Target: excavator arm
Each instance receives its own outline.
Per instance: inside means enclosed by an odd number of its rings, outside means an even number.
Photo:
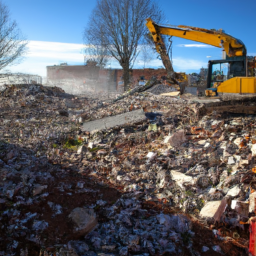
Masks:
[[[225,33],[221,30],[215,31],[217,30],[209,30],[201,28],[179,25],[181,26],[165,26],[159,25],[153,22],[151,18],[148,18],[146,25],[152,35],[154,42],[156,46],[156,50],[161,54],[161,52],[166,51],[166,48],[161,35],[165,35],[174,36],[194,41],[203,43],[224,49],[228,57],[232,57],[241,56],[246,56],[247,53],[246,48],[242,41],[229,35]]]

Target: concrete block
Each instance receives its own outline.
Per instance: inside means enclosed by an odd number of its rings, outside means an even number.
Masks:
[[[129,112],[114,116],[107,117],[105,118],[92,121],[84,123],[82,129],[83,131],[94,132],[99,131],[104,129],[108,129],[112,128],[116,126],[119,126],[127,124],[131,124],[146,120],[146,117],[143,110],[141,109]]]
[[[203,208],[201,209],[200,213],[200,217],[205,218],[212,218],[216,221],[219,221],[221,217],[227,206],[227,202],[225,198],[221,201],[213,201],[207,202]]]
[[[202,208],[200,212],[200,216],[204,218],[206,217],[209,218],[213,218],[221,203],[221,201],[210,201],[212,202],[207,202],[203,208]]]

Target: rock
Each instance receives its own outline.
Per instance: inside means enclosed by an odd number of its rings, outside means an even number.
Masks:
[[[168,215],[164,214],[160,214],[156,216],[157,220],[158,220],[159,224],[163,225],[167,228],[170,228],[171,226],[171,217]]]
[[[202,248],[202,252],[206,252],[210,249],[206,246],[203,246]]]
[[[189,230],[191,224],[188,218],[181,214],[179,215],[172,215],[160,214],[156,216],[156,217],[159,223],[159,224],[164,225],[167,230],[172,229],[179,233],[183,233]]]
[[[68,244],[68,248],[69,250],[73,250],[77,255],[84,255],[85,252],[89,251],[89,247],[85,242],[81,241],[69,241]]]
[[[128,240],[129,246],[134,245],[138,245],[140,241],[140,237],[137,235],[129,235],[129,242]]]
[[[77,154],[82,154],[80,153],[86,152],[86,147],[84,145],[80,145],[82,146],[79,146],[77,150]]]
[[[198,187],[199,186],[201,188],[205,188],[209,186],[210,180],[208,176],[204,175],[200,175],[196,177],[198,178],[197,179],[196,183]]]
[[[14,195],[15,190],[13,189],[8,190],[6,192],[6,196],[10,199],[12,199]]]
[[[34,186],[33,191],[33,196],[35,196],[42,193],[43,191],[43,190],[47,188],[47,185],[42,185],[38,184]]]
[[[225,200],[223,202],[223,200],[221,201],[215,201],[207,202],[203,208],[201,209],[200,213],[200,217],[208,219],[212,219],[219,220],[225,209],[227,204]]]
[[[231,189],[228,191],[227,196],[230,196],[234,198],[235,197],[239,196],[240,192],[241,194],[241,188],[240,190],[239,185],[234,186],[232,189]]]
[[[182,188],[184,188],[184,183],[192,185],[194,184],[194,178],[190,176],[183,174],[183,173],[172,170],[171,172],[172,178],[177,184],[179,186]]]
[[[247,202],[243,202],[235,200],[232,200],[231,205],[231,209],[235,210],[238,214],[244,217],[248,217],[249,211],[249,203]]]
[[[221,254],[222,254],[222,251],[220,246],[218,245],[214,245],[216,246],[212,246],[212,249],[217,252]]]
[[[35,220],[32,227],[33,230],[43,230],[47,228],[48,227],[48,223],[45,221],[39,221]]]
[[[199,145],[205,145],[206,144],[206,140],[201,140],[197,142]]]
[[[147,156],[146,157],[151,160],[158,154],[153,152],[148,152]]]
[[[167,135],[164,139],[164,143],[166,144],[170,142],[169,141],[172,136],[170,134],[168,137]]]
[[[91,231],[96,227],[97,223],[96,214],[95,214],[93,209],[89,209],[79,208],[80,207],[76,208],[71,212],[69,216],[76,225],[75,229],[74,231],[80,235],[85,235]]]
[[[173,147],[178,147],[180,146],[186,141],[185,132],[184,130],[180,130],[176,132],[171,136],[170,137],[168,141],[169,144]]]
[[[234,157],[232,156],[231,155],[228,159],[228,163],[226,164],[230,165],[234,165],[235,163]]]
[[[240,137],[236,138],[233,142],[235,144],[239,147],[240,144],[242,140],[242,138],[238,138]]]
[[[119,252],[119,255],[122,256],[128,256],[128,247],[122,247]]]
[[[256,144],[253,144],[251,148],[252,154],[252,156],[255,156],[256,154]]]
[[[249,213],[255,212],[256,208],[256,203],[255,205],[256,197],[256,192],[254,192],[250,194],[249,197]]]

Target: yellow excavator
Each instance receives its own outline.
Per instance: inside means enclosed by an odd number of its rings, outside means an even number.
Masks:
[[[166,47],[162,35],[174,36],[210,45],[221,48],[223,48],[226,54],[226,58],[221,60],[213,60],[209,61],[208,65],[207,88],[205,92],[207,96],[213,96],[219,93],[232,93],[249,94],[256,93],[256,57],[251,56],[247,56],[247,51],[243,42],[236,38],[227,34],[222,30],[211,30],[188,26],[178,25],[180,26],[162,25],[157,24],[148,17],[146,25],[149,30],[155,45],[157,51],[160,55],[163,63],[167,71],[167,76],[175,81],[175,73],[168,55]]]

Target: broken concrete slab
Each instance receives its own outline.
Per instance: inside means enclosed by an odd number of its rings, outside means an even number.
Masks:
[[[83,124],[82,130],[85,131],[90,132],[94,132],[99,131],[104,129],[108,129],[112,128],[116,126],[120,126],[126,124],[131,124],[139,122],[146,120],[146,117],[143,110],[139,109],[140,110],[137,110],[118,115],[104,118],[88,122]]]
[[[203,208],[201,209],[200,213],[200,217],[205,218],[213,218],[216,212],[221,204],[221,201],[209,201],[211,202],[207,202]]]
[[[227,206],[227,199],[224,198],[224,199],[220,201],[213,201],[207,202],[203,208],[201,209],[200,213],[200,217],[210,219],[214,219],[215,221],[219,221],[221,217]]]

